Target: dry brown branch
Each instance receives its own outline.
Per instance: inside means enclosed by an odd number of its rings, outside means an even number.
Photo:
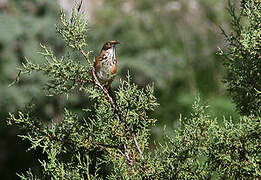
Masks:
[[[134,133],[132,133],[132,136],[135,144],[139,152],[142,159],[143,161],[144,159],[144,157],[143,152],[142,152],[136,139],[136,137]]]
[[[78,49],[80,52],[82,54],[89,64],[91,64],[88,57],[88,53],[87,55],[80,45],[79,44]]]

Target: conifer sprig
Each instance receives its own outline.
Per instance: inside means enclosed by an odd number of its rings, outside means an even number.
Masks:
[[[246,1],[241,1],[241,7],[238,13],[234,5],[229,1],[228,11],[232,19],[231,22],[232,30],[229,34],[222,30],[222,33],[225,37],[228,44],[227,49],[223,50],[219,49],[219,54],[224,58],[224,64],[227,69],[227,76],[225,80],[227,87],[228,91],[232,97],[237,106],[237,108],[242,115],[252,115],[261,116],[261,110],[260,108],[261,104],[261,94],[259,93],[261,89],[261,43],[261,4],[259,0],[250,0]]]

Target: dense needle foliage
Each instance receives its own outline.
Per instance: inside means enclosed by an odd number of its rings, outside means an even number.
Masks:
[[[42,168],[41,173],[30,170],[25,174],[18,174],[23,179],[162,179],[208,179],[212,178],[227,179],[257,179],[261,177],[261,141],[260,137],[261,131],[261,120],[258,108],[260,101],[260,96],[255,96],[258,101],[251,101],[252,105],[248,107],[248,116],[242,116],[237,124],[233,124],[231,120],[224,119],[223,125],[218,124],[216,118],[210,116],[207,110],[207,106],[201,105],[199,98],[196,99],[191,116],[187,118],[180,117],[180,126],[174,133],[174,137],[166,137],[166,142],[158,145],[156,149],[152,150],[149,143],[150,134],[150,127],[155,125],[156,120],[149,115],[158,107],[152,86],[141,88],[131,82],[131,76],[127,76],[126,80],[120,81],[120,85],[114,92],[115,96],[113,101],[92,77],[92,60],[85,51],[87,47],[86,36],[87,23],[75,9],[70,19],[66,20],[65,15],[61,12],[61,23],[58,27],[58,31],[69,46],[82,55],[81,63],[74,61],[69,55],[58,58],[48,47],[43,46],[42,54],[46,59],[45,63],[39,65],[27,60],[19,74],[22,77],[33,72],[42,72],[50,78],[46,88],[47,95],[56,96],[63,94],[69,95],[74,92],[80,92],[89,97],[91,106],[81,109],[81,115],[64,108],[63,118],[58,119],[54,118],[51,122],[42,122],[35,112],[33,104],[23,111],[19,111],[15,114],[10,113],[9,124],[13,124],[27,132],[22,138],[30,141],[32,145],[30,149],[40,148],[47,156],[47,160],[40,160]],[[241,1],[242,12],[254,13],[259,14],[260,1]],[[225,57],[229,57],[230,64],[227,72],[235,72],[239,71],[236,61],[238,57],[232,49],[228,49]],[[253,48],[250,53],[255,55],[252,60],[260,60],[260,52]],[[247,84],[249,89],[255,89],[256,95],[259,93],[255,82]],[[230,14],[235,18],[235,9],[230,5]],[[232,37],[241,39],[238,33],[228,39],[233,41]],[[239,82],[243,78],[236,76],[232,77]],[[239,28],[244,28],[238,21]],[[238,99],[244,101],[240,95]],[[239,110],[243,111],[240,105]],[[232,93],[235,89],[230,89]],[[257,25],[257,29],[261,26]]]
[[[261,116],[261,47],[261,4],[259,0],[248,0],[246,1],[242,1],[240,11],[235,11],[235,7],[229,2],[229,12],[232,18],[232,24],[233,32],[226,34],[223,30],[223,34],[224,34],[228,43],[228,47],[225,51],[220,50],[220,54],[224,57],[224,64],[227,69],[227,74],[226,81],[228,88],[228,90],[237,106],[237,109],[244,115],[248,115],[253,114],[257,116]]]

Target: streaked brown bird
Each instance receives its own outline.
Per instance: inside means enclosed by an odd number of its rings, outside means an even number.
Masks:
[[[95,73],[100,83],[108,89],[110,89],[110,86],[117,72],[117,68],[116,49],[116,45],[121,43],[117,42],[119,41],[112,40],[108,40],[103,46],[101,50],[100,54],[96,59],[95,64],[94,62]]]

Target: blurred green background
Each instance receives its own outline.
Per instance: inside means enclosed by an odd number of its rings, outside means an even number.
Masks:
[[[161,141],[163,134],[173,131],[178,125],[179,116],[189,116],[192,103],[198,94],[209,106],[211,114],[221,122],[224,116],[237,119],[238,115],[232,102],[226,93],[225,86],[222,82],[224,75],[221,58],[216,55],[217,46],[224,46],[224,41],[219,29],[220,25],[229,32],[229,17],[226,11],[227,1],[209,0],[127,0],[107,0],[99,1],[83,0],[82,12],[87,12],[86,16],[89,20],[88,50],[93,50],[92,57],[97,56],[104,42],[111,39],[119,40],[121,44],[117,50],[119,62],[119,74],[112,87],[117,88],[120,78],[124,79],[127,73],[131,74],[135,83],[142,87],[148,84],[154,84],[156,89],[155,93],[161,106],[152,115],[158,119],[157,126],[152,129],[152,140]],[[40,43],[50,46],[55,52],[58,57],[71,51],[66,48],[64,43],[55,31],[55,26],[59,20],[59,11],[62,5],[69,13],[73,3],[69,1],[62,0],[58,2],[54,0],[0,0],[0,115],[1,119],[0,126],[0,179],[17,179],[15,172],[22,172],[30,168],[39,169],[38,159],[46,158],[38,150],[26,152],[29,144],[16,137],[18,133],[24,133],[15,128],[7,126],[8,112],[13,112],[23,108],[30,103],[36,104],[35,112],[43,120],[59,117],[64,107],[75,111],[79,111],[88,105],[88,98],[80,94],[74,94],[67,99],[62,96],[58,97],[48,97],[43,94],[44,84],[48,78],[41,74],[33,74],[29,77],[22,77],[18,85],[7,87],[15,79],[19,69],[25,61],[25,57],[40,64],[45,60],[39,55]],[[75,59],[79,60],[79,55],[75,52]],[[167,127],[165,131],[163,126]]]

